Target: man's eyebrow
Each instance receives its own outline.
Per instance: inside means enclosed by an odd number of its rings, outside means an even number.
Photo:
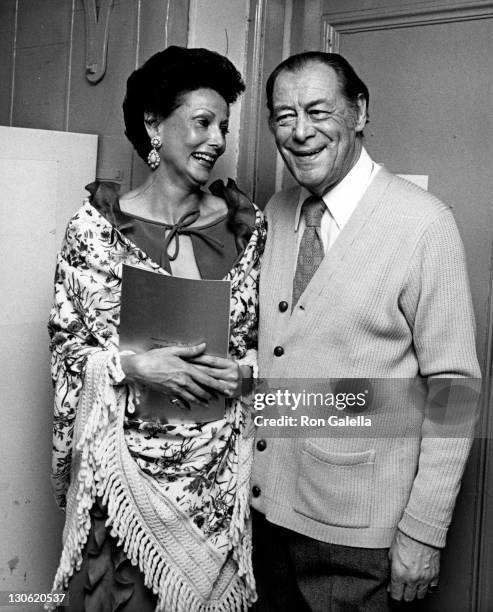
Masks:
[[[331,101],[324,97],[325,98],[320,98],[315,100],[309,101],[306,105],[306,107],[309,107],[321,104],[326,104],[330,105],[331,103]]]
[[[309,108],[317,105],[324,104],[331,105],[331,101],[325,97],[317,99],[308,101],[302,106],[305,108]],[[274,106],[273,111],[278,112],[286,110],[294,110],[294,106],[285,104],[281,105]]]
[[[284,104],[286,105],[280,105],[274,106],[273,111],[276,112],[282,111],[285,110],[294,110],[294,107],[291,105]]]

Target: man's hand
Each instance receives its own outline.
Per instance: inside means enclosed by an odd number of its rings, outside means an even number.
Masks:
[[[407,602],[413,601],[416,597],[420,599],[424,598],[428,591],[437,587],[440,563],[440,549],[418,542],[398,530],[389,552],[389,556],[391,563],[391,582],[388,590],[392,598],[399,601],[403,600]]]
[[[222,358],[203,354],[190,361],[203,373],[213,378],[220,384],[222,383],[222,387],[216,389],[228,397],[237,397],[241,395],[244,370],[235,359],[227,358]]]
[[[202,343],[195,346],[172,346],[154,349],[136,354],[121,356],[121,365],[127,380],[139,382],[162,393],[175,396],[187,402],[196,402],[205,406],[212,397],[211,393],[221,393],[232,398],[238,383],[235,377],[236,363],[227,368],[223,365],[220,370],[221,376],[226,371],[223,377],[213,376],[215,369],[210,366],[205,373],[202,366],[194,365],[193,360],[208,359],[214,359],[204,355],[206,344]]]

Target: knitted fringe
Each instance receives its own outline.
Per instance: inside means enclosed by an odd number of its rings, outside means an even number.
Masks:
[[[123,410],[119,409],[112,383],[119,382],[125,377],[120,367],[117,353],[103,351],[89,357],[86,367],[86,378],[76,424],[85,423],[76,447],[81,459],[74,461],[75,478],[69,494],[69,504],[67,508],[67,523],[64,530],[64,545],[59,566],[54,580],[53,591],[66,589],[74,570],[79,570],[82,562],[82,552],[86,543],[91,525],[90,511],[97,495],[101,497],[108,513],[106,525],[133,565],[138,565],[144,577],[144,584],[158,596],[157,612],[243,612],[256,598],[251,559],[251,540],[248,520],[249,512],[248,481],[252,458],[253,439],[244,439],[241,434],[237,436],[236,449],[238,458],[237,493],[230,529],[232,558],[237,565],[239,579],[232,580],[221,600],[204,601],[162,555],[157,543],[146,532],[139,519],[124,481],[120,459],[121,444],[125,444],[123,437]],[[248,418],[237,409],[234,426],[240,427],[242,418]],[[132,406],[135,399],[131,389],[129,401]],[[47,605],[46,609],[55,609]]]
[[[90,511],[94,503],[97,489],[96,484],[96,458],[100,453],[90,453],[90,447],[100,448],[104,433],[108,427],[111,410],[116,411],[116,404],[110,396],[112,377],[114,382],[120,382],[124,377],[116,353],[94,353],[93,358],[88,357],[87,375],[99,383],[104,397],[89,398],[87,402],[84,393],[80,403],[80,413],[75,424],[74,440],[78,440],[76,448],[80,456],[74,451],[72,473],[74,483],[70,488],[67,498],[67,520],[64,530],[64,544],[59,565],[54,580],[52,591],[66,590],[70,578],[75,571],[79,571],[82,563],[82,552],[87,540],[91,525]],[[85,411],[88,403],[90,407],[86,425],[78,438],[77,430],[85,419]],[[45,609],[54,610],[56,606],[52,604],[45,604]],[[94,365],[89,368],[89,361]]]
[[[236,452],[238,459],[237,492],[230,525],[230,548],[233,558],[238,566],[238,574],[242,576],[252,596],[248,603],[256,602],[255,589],[255,583],[251,561],[252,553],[250,526],[248,519],[250,515],[250,500],[249,481],[253,459],[253,447],[254,441],[253,434],[246,438],[239,434],[236,440]],[[246,431],[250,415],[248,408],[243,407],[236,411],[234,426],[239,429],[244,421]]]

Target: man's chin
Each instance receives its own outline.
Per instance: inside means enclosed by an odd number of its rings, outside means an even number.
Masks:
[[[320,178],[317,179],[316,177],[304,175],[305,176],[293,174],[293,176],[299,184],[310,192],[316,195],[322,195],[324,192],[324,181],[320,180]]]

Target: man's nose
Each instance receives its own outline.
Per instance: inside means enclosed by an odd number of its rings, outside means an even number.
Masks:
[[[294,127],[293,134],[293,139],[300,141],[304,141],[308,138],[314,134],[313,126],[310,120],[306,115],[300,114],[296,119],[296,123]]]

